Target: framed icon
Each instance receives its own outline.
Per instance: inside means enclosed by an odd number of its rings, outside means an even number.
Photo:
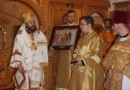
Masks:
[[[70,49],[71,46],[75,47],[77,43],[80,36],[80,31],[79,26],[62,26],[60,27],[54,27],[52,33],[49,45],[49,47],[53,47],[54,49],[59,50]]]

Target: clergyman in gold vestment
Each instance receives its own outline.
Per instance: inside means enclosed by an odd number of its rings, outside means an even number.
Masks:
[[[126,25],[122,23],[119,22],[119,23],[116,22],[113,26],[114,32],[118,34],[119,36],[119,37],[108,53],[105,58],[105,59],[102,64],[103,64],[103,66],[107,71],[108,69],[108,73],[106,77],[107,79],[104,86],[106,87],[106,90],[130,90],[130,36],[129,31]]]
[[[75,50],[74,51],[73,60],[78,62],[74,64],[73,65],[71,78],[70,80],[68,90],[103,90],[103,80],[104,82],[103,70],[100,64],[101,63],[101,59],[100,56],[102,52],[102,47],[101,47],[103,43],[102,39],[100,37],[92,28],[94,24],[94,21],[92,17],[88,16],[82,16],[80,22],[80,26],[81,30],[84,34],[79,40],[78,44]]]
[[[59,50],[58,54],[59,52],[59,58],[57,68],[56,84],[56,90],[67,90],[68,85],[70,78],[71,72],[71,68],[70,63],[72,59],[72,50]],[[76,12],[72,10],[68,10],[66,14],[67,16],[66,15],[67,23],[66,23],[61,26],[73,26],[78,25],[75,21],[76,16]]]

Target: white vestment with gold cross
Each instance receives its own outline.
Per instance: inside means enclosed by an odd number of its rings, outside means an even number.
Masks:
[[[17,68],[19,64],[22,64],[23,68],[26,72],[23,74],[25,74],[25,78],[26,78],[24,83],[20,90],[25,89],[34,88],[38,88],[44,84],[45,83],[44,80],[44,73],[42,65],[47,65],[48,61],[48,57],[47,42],[45,35],[40,31],[35,31],[33,34],[33,36],[34,40],[31,39],[30,35],[26,32],[25,28],[25,24],[22,24],[16,36],[14,44],[13,50],[12,54],[13,53],[11,57],[10,66],[15,67],[13,68]]]

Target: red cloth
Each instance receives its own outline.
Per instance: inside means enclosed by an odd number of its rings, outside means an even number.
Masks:
[[[113,23],[119,23],[128,24],[129,26],[130,22],[130,12],[126,11],[114,11],[113,14]]]

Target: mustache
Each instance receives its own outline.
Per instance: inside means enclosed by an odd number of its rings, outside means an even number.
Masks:
[[[36,26],[34,25],[30,27],[36,28]]]
[[[28,33],[32,33],[36,31],[37,29],[35,25],[33,26],[29,27],[31,26],[26,26],[27,30]]]
[[[30,26],[32,27],[27,26],[28,29],[31,30],[36,30],[37,29],[36,26]]]

